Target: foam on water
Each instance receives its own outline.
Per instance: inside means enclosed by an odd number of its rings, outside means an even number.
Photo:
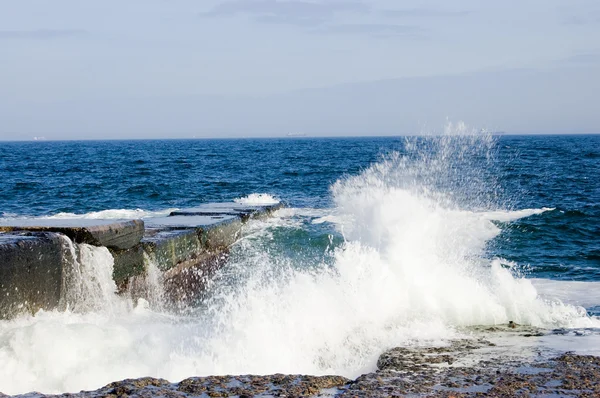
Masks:
[[[176,207],[164,210],[156,211],[151,211],[140,209],[113,209],[87,213],[85,214],[63,213],[59,213],[55,215],[46,217],[44,218],[53,219],[127,219],[142,219],[156,217],[161,217],[169,215],[173,211],[178,210]]]
[[[462,174],[459,185],[453,172],[470,172],[461,161],[473,155],[473,148],[482,148],[484,156],[492,143],[488,137],[444,138],[429,146],[425,156],[416,144],[405,154],[392,154],[360,174],[340,180],[332,188],[334,208],[326,210],[304,209],[280,210],[268,221],[254,220],[248,227],[252,234],[232,248],[231,261],[212,286],[213,295],[195,312],[182,317],[162,312],[144,300],[137,303],[105,293],[115,287],[107,278],[113,263],[105,251],[82,246],[79,265],[95,274],[86,276],[105,286],[92,295],[102,305],[80,310],[41,312],[35,316],[0,322],[0,390],[6,393],[75,391],[100,387],[108,382],[129,377],[154,376],[176,381],[186,377],[214,374],[283,373],[340,374],[352,377],[375,368],[376,359],[385,349],[404,344],[433,344],[459,336],[461,326],[501,324],[511,321],[547,328],[573,328],[600,327],[598,320],[587,316],[583,308],[539,295],[534,282],[515,277],[505,263],[486,252],[487,243],[502,232],[496,221],[508,222],[523,217],[534,216],[549,209],[499,210],[491,202],[486,210],[477,194],[483,180],[476,170],[471,174]],[[328,221],[344,237],[342,246],[327,248],[322,260],[294,260],[281,251],[265,250],[263,243],[273,240],[273,229],[306,228],[305,219],[316,220],[315,228]],[[249,196],[246,200],[255,203],[268,199]],[[150,275],[149,279],[159,281],[159,275]],[[466,190],[457,195],[456,187]]]
[[[44,220],[49,219],[53,220],[76,219],[143,219],[155,217],[161,217],[168,216],[173,211],[178,210],[176,207],[158,211],[152,211],[140,209],[111,209],[94,212],[84,213],[86,214],[67,213],[63,212],[48,216],[34,217],[26,217],[29,218],[40,219]],[[18,219],[23,218],[13,214],[3,214],[3,219]]]
[[[600,305],[600,282],[561,281],[546,279],[530,279],[531,283],[534,285],[540,296],[552,299],[557,299],[565,303],[584,307],[588,308]]]
[[[268,205],[277,204],[281,202],[273,196],[269,194],[263,193],[253,193],[245,197],[234,199],[235,203],[246,205]]]

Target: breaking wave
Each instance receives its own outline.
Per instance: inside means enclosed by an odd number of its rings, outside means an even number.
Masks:
[[[244,205],[271,205],[280,203],[280,201],[272,195],[264,193],[253,193],[245,197],[234,199],[236,203]]]

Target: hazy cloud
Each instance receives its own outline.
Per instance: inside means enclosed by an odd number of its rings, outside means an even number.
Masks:
[[[423,9],[416,8],[412,9],[389,9],[380,11],[380,13],[386,16],[391,17],[459,17],[469,15],[471,11],[457,11],[445,10]]]
[[[370,8],[363,3],[352,1],[335,1],[321,2],[297,1],[259,0],[252,1],[248,0],[236,0],[217,5],[211,10],[200,15],[210,17],[229,17],[237,15],[247,15],[253,17],[257,22],[299,25],[303,26],[318,25],[324,23],[332,19],[337,13],[346,12],[369,12]]]
[[[587,53],[577,54],[567,58],[563,59],[558,62],[564,63],[580,65],[587,65],[600,64],[600,52],[592,53]]]
[[[577,16],[573,15],[571,16],[563,17],[563,23],[567,25],[583,25],[596,24],[600,24],[600,16],[593,16],[595,15],[587,16]]]
[[[416,26],[388,24],[341,24],[337,25],[333,25],[320,28],[316,32],[340,34],[355,34],[368,35],[381,38],[400,36],[412,38],[424,38],[423,30]]]
[[[40,29],[38,30],[14,30],[4,31],[0,30],[0,40],[4,39],[8,40],[12,39],[17,40],[21,39],[26,40],[42,40],[83,36],[88,33],[83,30],[74,30],[52,29]]]

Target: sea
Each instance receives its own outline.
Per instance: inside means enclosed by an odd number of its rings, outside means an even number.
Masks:
[[[48,311],[0,321],[0,391],[6,394],[74,392],[98,388],[116,380],[147,376],[161,377],[174,382],[192,376],[235,374],[337,374],[353,378],[375,369],[377,358],[385,350],[399,346],[438,344],[476,334],[473,327],[516,323],[554,332],[534,341],[556,351],[573,351],[600,356],[600,135],[496,135],[480,132],[448,131],[442,135],[403,137],[230,139],[0,142],[0,219],[41,218],[146,219],[207,202],[235,201],[248,204],[284,203],[270,218],[247,222],[243,236],[232,248],[228,263],[211,279],[207,296],[187,311],[173,311],[162,305],[159,286],[154,300],[138,300],[116,295],[111,277],[112,257],[98,248],[88,247],[90,279],[101,286],[80,298],[95,304],[62,311]]]

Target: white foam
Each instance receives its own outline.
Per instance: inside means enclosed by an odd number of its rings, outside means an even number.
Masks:
[[[502,222],[509,222],[528,217],[535,215],[539,215],[545,212],[556,210],[553,208],[544,208],[539,209],[526,209],[514,211],[494,211],[484,212],[480,213],[480,216],[485,219],[490,220]]]
[[[71,219],[142,219],[167,216],[173,211],[178,210],[176,207],[163,210],[155,211],[151,211],[140,209],[110,209],[94,212],[80,214],[63,212],[48,216],[28,217],[18,216],[14,214],[5,214],[2,218],[6,220],[17,219],[54,219],[58,220]]]
[[[245,197],[234,199],[235,203],[246,205],[271,205],[280,203],[280,201],[271,195],[264,193],[253,193]]]
[[[539,338],[540,342],[543,346],[560,353],[569,352],[573,352],[580,355],[589,355],[600,356],[600,331],[596,330],[583,329],[569,331],[562,335],[552,334]]]
[[[531,279],[531,282],[538,292],[540,296],[552,300],[559,300],[564,303],[589,308],[600,306],[600,282],[567,281],[563,281],[544,279]]]
[[[112,276],[114,260],[107,247],[98,247],[85,244],[76,245],[66,236],[60,235],[66,250],[69,255],[63,269],[63,280],[61,306],[69,311],[79,312],[102,311],[112,311],[115,306],[122,303],[115,294],[117,289]]]
[[[38,217],[42,219],[142,219],[156,217],[161,217],[169,215],[172,211],[179,210],[175,208],[168,209],[157,211],[151,211],[140,209],[111,209],[94,212],[84,213],[86,214],[64,213],[59,213],[55,215],[43,217]]]

